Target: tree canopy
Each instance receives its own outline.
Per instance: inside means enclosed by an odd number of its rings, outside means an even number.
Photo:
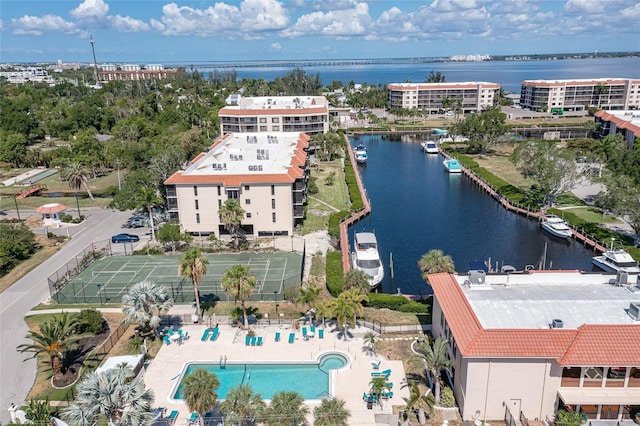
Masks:
[[[506,114],[502,113],[499,107],[490,107],[482,111],[470,114],[465,117],[454,125],[454,133],[467,137],[469,140],[468,144],[470,148],[478,151],[483,154],[487,153],[488,149],[492,146],[500,142],[501,138],[505,135],[508,129],[506,125]]]

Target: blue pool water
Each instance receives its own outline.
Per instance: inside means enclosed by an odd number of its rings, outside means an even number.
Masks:
[[[337,353],[329,353],[321,356],[318,361],[286,364],[264,363],[241,364],[228,362],[225,367],[215,363],[191,363],[187,364],[179,380],[179,384],[173,394],[173,398],[177,400],[183,399],[182,391],[184,378],[197,369],[205,369],[218,377],[220,384],[217,390],[219,399],[225,399],[228,391],[240,384],[246,384],[250,385],[254,393],[260,393],[263,399],[271,399],[274,394],[281,391],[297,392],[302,395],[304,399],[321,399],[329,394],[329,370],[343,368],[348,362],[348,358],[344,355]]]

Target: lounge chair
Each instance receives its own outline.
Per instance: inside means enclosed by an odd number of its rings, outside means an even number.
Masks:
[[[250,341],[251,346],[256,346],[257,339],[256,336],[252,336],[254,337],[251,337],[251,343]]]
[[[279,342],[281,337],[281,336],[280,332],[276,332],[275,335],[275,342]]]
[[[171,336],[176,332],[171,328],[168,328],[167,333],[170,337]]]
[[[218,338],[219,334],[219,328],[217,327],[215,327],[212,332],[210,339],[210,341],[214,341]]]
[[[309,336],[308,338],[307,328],[306,327],[302,327],[302,335],[305,340],[308,340]]]
[[[206,328],[202,336],[201,341],[206,341],[209,337],[209,336],[212,331],[210,328]]]
[[[258,336],[257,339],[257,346],[261,346],[263,341],[263,337],[262,336]]]
[[[187,332],[186,330],[182,336],[182,340],[186,340],[189,339],[190,336],[189,335],[188,331]]]
[[[290,343],[294,343],[295,337],[295,333],[290,333],[289,336],[288,342]]]
[[[318,337],[319,339],[323,339],[324,337],[324,329],[319,329],[318,332]]]
[[[248,346],[250,345],[251,341],[251,336],[247,335],[246,334],[245,341],[245,345]]]
[[[164,337],[163,335],[163,340],[166,345],[170,345],[171,344],[171,340],[170,340],[169,336],[165,335]]]
[[[379,362],[372,362],[372,367],[374,370],[378,370],[380,366],[381,362],[382,361],[377,361]]]
[[[387,382],[388,389],[389,387],[390,389],[393,388],[393,382]]]
[[[188,420],[188,424],[190,425],[194,424],[198,422],[198,414],[194,412],[193,412]]]
[[[391,391],[389,392],[383,393],[383,398],[389,398],[393,397],[393,392]]]
[[[316,330],[316,327],[313,325],[311,325],[310,328],[310,332],[313,334],[315,334]]]
[[[167,418],[170,422],[170,423],[172,426],[175,422],[178,416],[179,412],[176,410],[172,410],[168,417]]]

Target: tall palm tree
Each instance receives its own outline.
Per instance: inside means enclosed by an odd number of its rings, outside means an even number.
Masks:
[[[312,307],[315,303],[319,296],[321,291],[321,287],[311,286],[300,288],[299,293],[298,299],[297,301],[301,303],[305,303],[307,306],[307,311],[310,313]]]
[[[193,286],[196,304],[196,313],[200,316],[200,297],[198,287],[203,277],[207,272],[208,259],[201,252],[200,248],[192,248],[185,252],[185,254],[179,261],[179,265],[178,272],[180,276],[191,279]]]
[[[221,285],[226,294],[232,297],[237,301],[239,301],[243,313],[244,323],[244,327],[248,329],[248,318],[245,304],[245,300],[250,298],[256,285],[256,278],[250,275],[249,266],[235,265],[229,269],[225,270],[222,276]]]
[[[145,388],[144,383],[140,380],[133,377],[133,372],[129,367],[121,366],[101,372],[89,372],[76,387],[76,397],[73,403],[67,407],[62,409],[61,415],[63,419],[74,425],[83,426],[91,426],[102,423],[106,420],[109,425],[121,425],[142,426],[151,424],[155,415],[151,410],[154,397],[153,391]]]
[[[161,206],[164,204],[164,200],[159,196],[155,188],[142,187],[136,194],[136,207],[147,211],[149,215],[151,232],[151,239],[155,240],[155,229],[153,214],[153,208]]]
[[[237,199],[229,199],[224,202],[224,204],[219,208],[218,213],[220,221],[225,227],[230,234],[233,240],[235,249],[236,248],[237,250],[240,225],[245,215],[245,211],[241,207]]]
[[[369,298],[365,295],[361,295],[358,289],[350,291],[344,291],[336,298],[331,300],[331,306],[332,316],[336,316],[338,327],[343,328],[343,332],[346,340],[348,338],[347,331],[347,327],[350,323],[354,328],[356,325],[356,319],[357,315],[362,315],[363,309],[361,302]]]
[[[422,393],[416,381],[411,381],[409,384],[409,389],[410,395],[408,399],[406,399],[406,410],[411,411],[417,407],[417,413],[418,421],[422,426],[426,421],[425,410],[430,414],[433,410],[435,401],[430,389],[427,389],[425,394]]]
[[[55,378],[60,378],[62,375],[62,360],[65,356],[67,352],[73,348],[75,343],[85,335],[75,333],[75,329],[78,324],[79,320],[76,316],[70,316],[68,313],[64,313],[59,316],[52,318],[40,325],[40,331],[29,331],[25,337],[34,341],[33,343],[18,345],[17,350],[23,353],[28,352],[33,353],[33,359],[41,354],[46,354],[49,358],[49,364]]]
[[[450,255],[444,255],[443,251],[438,249],[431,249],[428,253],[424,254],[418,262],[418,265],[422,273],[422,278],[426,281],[429,274],[437,273],[441,272],[454,273],[455,269],[454,263]]]
[[[377,344],[379,340],[379,335],[374,332],[370,331],[366,333],[365,334],[363,340],[368,352],[376,353],[375,349]]]
[[[442,370],[450,371],[451,362],[448,358],[447,354],[448,340],[440,335],[433,343],[433,347],[429,342],[421,342],[417,344],[415,348],[418,355],[424,360],[427,371],[428,370],[435,387],[434,395],[436,404],[439,404],[440,400],[440,376]]]
[[[343,276],[343,283],[344,289],[348,290],[359,289],[362,293],[366,293],[370,291],[369,279],[368,275],[361,269],[352,268]]]
[[[331,318],[333,315],[332,309],[331,300],[324,300],[315,304],[315,308],[316,312],[316,318],[322,318],[322,324],[324,328],[326,318]]]
[[[260,394],[254,394],[250,385],[245,385],[241,384],[236,387],[231,389],[227,392],[226,399],[220,405],[220,411],[224,416],[225,424],[237,426],[244,425],[248,425],[250,421],[259,417],[265,409],[266,405]]]
[[[174,303],[173,299],[168,294],[168,289],[163,286],[156,286],[155,282],[143,281],[132,286],[122,299],[122,310],[126,317],[122,322],[126,324],[134,323],[152,329],[157,336],[158,334],[158,329],[162,321],[161,316],[167,313]]]
[[[184,400],[190,411],[195,412],[199,415],[199,422],[201,426],[204,426],[204,414],[214,407],[217,401],[218,394],[216,390],[220,385],[219,380],[215,374],[202,369],[197,369],[186,377],[183,382],[183,390]]]
[[[350,416],[350,411],[345,406],[345,401],[341,399],[335,398],[328,399],[326,398],[322,400],[321,405],[315,407],[313,412],[314,418],[314,426],[345,426],[348,424],[348,420]]]
[[[93,196],[88,185],[90,173],[84,166],[81,162],[77,161],[73,161],[63,168],[62,173],[62,177],[69,183],[69,187],[77,191],[83,186],[91,200],[95,200]]]
[[[305,405],[302,395],[296,392],[287,392],[283,391],[274,394],[270,405],[265,412],[265,417],[264,421],[267,426],[297,426],[306,424],[306,416],[310,409]]]

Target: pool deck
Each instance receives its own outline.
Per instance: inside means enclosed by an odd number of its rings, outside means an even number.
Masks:
[[[335,372],[335,385],[334,396],[344,400],[351,414],[349,421],[349,425],[375,425],[375,414],[391,414],[393,405],[404,405],[409,396],[404,369],[401,361],[389,361],[377,355],[370,355],[364,346],[362,337],[369,329],[363,328],[349,329],[353,336],[346,340],[339,338],[335,325],[326,324],[324,338],[320,339],[316,336],[304,340],[300,331],[276,325],[262,326],[252,326],[257,336],[263,336],[263,346],[245,346],[245,332],[236,327],[219,325],[220,332],[216,341],[201,341],[201,337],[207,326],[200,324],[183,326],[182,331],[188,331],[190,338],[181,344],[175,343],[163,346],[144,374],[144,384],[155,392],[155,400],[154,407],[165,407],[167,413],[177,409],[180,413],[175,425],[187,425],[190,412],[184,403],[171,401],[171,394],[174,386],[186,363],[194,361],[204,361],[218,364],[225,356],[228,362],[238,362],[275,361],[288,362],[316,360],[321,353],[329,351],[337,351],[345,353],[351,358],[352,364]],[[372,361],[382,360],[378,371],[391,369],[389,381],[393,383],[393,397],[368,410],[362,398],[364,392],[368,392],[372,369]],[[313,409],[319,403],[307,402],[310,409],[309,421],[311,425]],[[293,344],[288,342],[290,332],[295,332],[296,339]],[[281,335],[279,342],[275,342],[275,334],[278,330]]]

